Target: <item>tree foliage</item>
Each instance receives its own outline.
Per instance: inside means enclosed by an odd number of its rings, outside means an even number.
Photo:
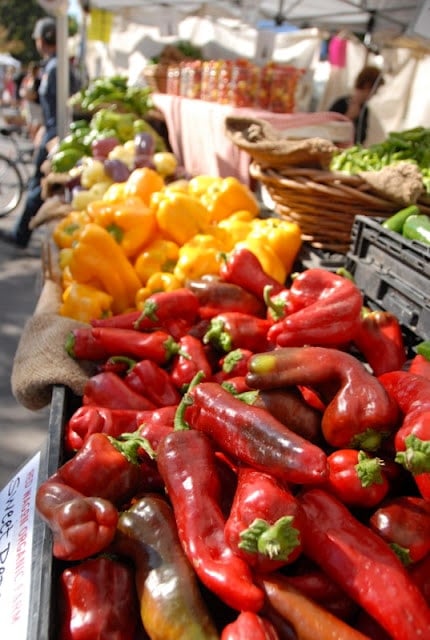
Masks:
[[[0,52],[7,52],[21,61],[24,65],[33,60],[39,59],[39,55],[36,49],[32,35],[35,22],[40,18],[47,15],[45,11],[41,8],[35,0],[0,0]],[[76,33],[77,26],[75,19],[69,19],[69,30],[70,34]]]

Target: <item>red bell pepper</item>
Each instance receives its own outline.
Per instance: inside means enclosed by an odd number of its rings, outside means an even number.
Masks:
[[[303,530],[304,552],[326,572],[335,581],[396,640],[409,640],[430,637],[430,609],[399,559],[382,538],[362,523],[335,497],[322,489],[310,489],[303,493],[300,500],[307,521]]]
[[[371,640],[303,594],[289,583],[287,578],[280,573],[275,572],[261,577],[260,581],[265,591],[267,600],[277,613],[291,624],[299,640]]]
[[[326,406],[323,415],[321,425],[323,435],[327,443],[334,447],[351,448],[358,447],[368,451],[377,450],[383,439],[391,433],[397,425],[398,411],[397,406],[377,378],[370,373],[360,361],[350,354],[336,349],[322,347],[308,346],[299,348],[279,348],[267,353],[255,354],[248,362],[249,373],[245,378],[252,388],[266,389],[301,385],[310,387],[317,392]]]
[[[381,503],[390,489],[390,484],[384,470],[384,463],[380,458],[366,454],[365,452],[353,449],[337,449],[328,456],[329,473],[325,488],[332,493],[346,505],[353,507],[371,508]]]
[[[227,625],[222,631],[220,640],[279,640],[278,634],[275,628],[270,621],[255,613],[247,611],[242,611],[235,620]]]
[[[44,487],[52,482],[64,484],[86,496],[93,496],[111,501],[115,506],[120,506],[131,498],[139,491],[145,488],[145,479],[142,473],[140,462],[147,457],[148,453],[152,454],[146,441],[137,432],[133,434],[127,434],[114,438],[103,433],[95,433],[88,437],[82,448],[41,485],[39,490],[43,495]]]
[[[216,348],[224,352],[228,352],[240,348],[254,352],[264,351],[269,349],[270,345],[267,338],[267,333],[271,323],[269,320],[239,312],[225,312],[216,316],[211,319],[209,327],[202,340],[206,344],[210,343]]]
[[[102,406],[90,405],[80,406],[66,422],[64,440],[65,448],[68,453],[75,452],[81,448],[88,437],[93,433],[104,433],[115,438],[126,432],[130,433],[136,431],[139,425],[151,416],[153,412],[152,410],[143,411],[123,409],[110,409]]]
[[[118,510],[110,501],[101,498],[84,496],[78,491],[61,482],[52,479],[41,484],[36,494],[36,507],[39,514],[49,527],[52,535],[53,543],[53,556],[58,559],[71,561],[84,559],[103,551],[107,548],[114,538],[118,519]]]
[[[173,383],[168,372],[152,360],[145,359],[138,362],[130,361],[130,366],[124,378],[125,384],[138,393],[148,397],[151,402],[157,407],[172,406],[178,404],[182,397]]]
[[[396,453],[395,460],[412,474],[422,497],[430,500],[430,379],[404,371],[392,371],[379,377],[380,381],[389,394],[398,404],[403,415],[402,423],[395,435],[394,442]]]
[[[250,568],[244,560],[235,555],[226,543],[224,532],[225,520],[220,504],[220,484],[212,442],[206,434],[194,430],[173,432],[161,441],[157,454],[157,463],[173,508],[181,544],[202,583],[217,595],[227,605],[239,611],[246,610],[257,612],[261,610],[264,600],[262,591],[254,584]]]
[[[301,540],[301,529],[304,523],[299,504],[293,495],[287,488],[280,485],[271,475],[246,467],[239,468],[237,486],[229,516],[226,521],[224,530],[226,541],[236,554],[241,557],[258,572],[266,573],[292,563],[298,558],[302,551]]]
[[[156,405],[143,395],[135,391],[128,386],[120,376],[110,371],[105,371],[91,376],[86,382],[84,386],[82,404],[85,406],[102,406],[109,409],[122,409],[142,411],[146,411],[155,409]]]
[[[260,317],[264,317],[266,310],[264,302],[260,299],[239,285],[221,280],[218,276],[204,276],[197,280],[191,280],[187,281],[186,286],[191,289],[199,299],[199,309],[198,314],[201,319],[210,319],[220,313],[228,311],[239,311],[243,313]]]
[[[406,361],[406,348],[403,337],[401,326],[396,316],[388,311],[372,311],[363,307],[361,319],[358,330],[353,339],[354,343],[372,369],[374,375],[378,376],[386,372],[401,369]]]
[[[190,387],[179,407],[175,428],[188,428],[188,425],[209,435],[216,445],[234,460],[238,460],[258,470],[269,473],[282,481],[303,484],[315,484],[324,480],[328,472],[326,456],[322,449],[293,432],[262,408],[250,406],[235,397],[219,384],[210,382],[203,382]]]
[[[363,304],[362,294],[356,285],[348,278],[320,268],[312,268],[304,271],[296,276],[289,290],[288,303],[288,313],[284,318],[274,323],[268,331],[268,339],[279,347],[311,345],[326,346],[342,346],[348,344],[355,336],[360,323],[360,315]]]
[[[161,365],[166,364],[179,349],[178,345],[171,335],[161,329],[146,333],[131,329],[122,329],[114,327],[80,327],[71,331],[66,339],[65,348],[71,357],[78,360],[105,360],[114,356],[126,356],[137,360],[150,359]]]
[[[149,638],[188,640],[215,640],[219,637],[201,594],[194,570],[188,561],[179,541],[176,523],[171,507],[161,496],[147,495],[136,500],[132,506],[121,514],[113,547],[115,551],[128,558],[133,564],[135,571],[135,579],[142,623]]]
[[[258,258],[248,249],[244,247],[236,248],[226,256],[220,267],[220,276],[224,281],[238,285],[264,302],[264,290],[266,286],[270,286],[273,294],[274,294],[284,289],[284,285],[280,283],[269,275],[264,271]]]
[[[421,497],[404,495],[393,498],[378,508],[371,516],[369,521],[371,528],[383,538],[395,551],[406,565],[420,561],[430,552],[430,503]]]
[[[212,378],[212,367],[209,361],[203,344],[200,339],[192,335],[183,336],[179,341],[179,348],[178,353],[174,356],[171,364],[170,373],[171,381],[180,392],[184,392],[199,371],[203,372],[206,380]]]
[[[59,607],[59,631],[58,640],[88,640],[98,638],[114,638],[118,640],[133,640],[139,620],[133,570],[123,562],[113,557],[99,556],[85,560],[62,570],[59,581],[60,588]]]

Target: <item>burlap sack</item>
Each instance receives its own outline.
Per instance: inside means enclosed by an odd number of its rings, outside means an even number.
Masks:
[[[17,401],[29,410],[38,410],[50,404],[53,386],[60,385],[70,388],[75,395],[82,396],[85,383],[94,372],[94,364],[74,361],[67,353],[64,348],[65,340],[70,331],[78,327],[87,325],[72,319],[59,316],[58,311],[61,298],[61,285],[49,279],[45,282],[33,315],[26,323],[14,358],[11,379],[12,391]]]
[[[256,118],[250,118],[238,116],[228,116],[225,120],[226,135],[240,148],[245,151],[258,163],[263,167],[268,166],[274,168],[278,167],[293,166],[316,168],[327,168],[335,152],[340,149],[330,140],[322,137],[300,138],[291,138],[291,130],[285,137],[267,121]]]
[[[366,171],[359,174],[372,188],[377,194],[388,199],[401,206],[406,206],[418,202],[419,198],[425,194],[425,187],[422,174],[417,165],[414,163],[404,161],[387,166],[378,171]]]

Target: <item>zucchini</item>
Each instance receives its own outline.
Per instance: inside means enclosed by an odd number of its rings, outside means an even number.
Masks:
[[[411,205],[398,211],[394,214],[388,218],[382,223],[382,227],[397,233],[402,233],[403,226],[408,217],[412,215],[418,215],[421,213],[419,207],[416,205]]]
[[[405,238],[419,241],[430,246],[430,217],[421,213],[420,215],[412,215],[408,217],[404,224],[402,233]]]

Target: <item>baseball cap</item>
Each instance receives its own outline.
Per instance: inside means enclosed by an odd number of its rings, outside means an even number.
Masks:
[[[56,44],[56,24],[55,19],[47,17],[38,20],[35,25],[32,35],[33,39],[43,39],[47,44],[52,45]]]

